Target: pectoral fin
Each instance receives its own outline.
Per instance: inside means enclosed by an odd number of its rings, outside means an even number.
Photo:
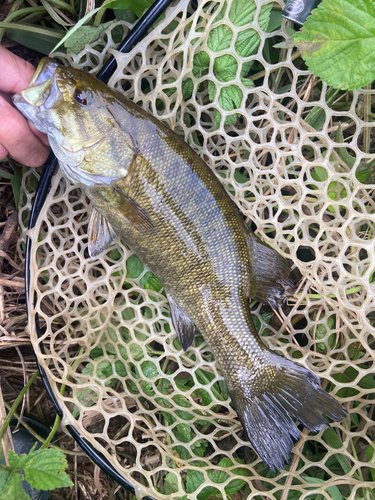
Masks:
[[[190,347],[193,342],[195,333],[195,325],[180,307],[174,299],[167,293],[167,297],[169,302],[171,312],[171,316],[173,324],[184,351],[186,351]]]
[[[140,231],[143,234],[150,234],[155,235],[157,231],[155,225],[147,213],[136,201],[129,197],[123,194],[121,190],[116,189],[121,199],[119,208],[120,212],[127,221],[130,224],[136,229]]]
[[[117,235],[115,231],[111,225],[103,216],[100,212],[93,208],[92,210],[88,227],[88,248],[89,254],[91,258],[95,258],[110,245]]]
[[[251,291],[250,294],[253,299],[263,302],[268,302],[271,306],[276,307],[284,302],[286,298],[294,293],[295,288],[295,284],[291,275],[290,267],[286,260],[275,250],[262,241],[249,229],[247,235],[247,241],[252,267]]]

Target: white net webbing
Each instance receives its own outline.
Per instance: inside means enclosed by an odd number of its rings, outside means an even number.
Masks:
[[[265,21],[271,8],[283,5],[259,0],[254,5],[253,21],[242,24],[223,0],[199,1],[196,11],[187,0],[172,4],[165,16],[129,55],[116,52],[120,29],[124,36],[131,25],[119,20],[103,32],[100,39],[76,55],[59,56],[74,66],[96,73],[109,53],[114,53],[119,67],[109,82],[184,137],[220,178],[237,206],[256,226],[257,234],[291,260],[303,278],[295,296],[275,315],[268,306],[252,305],[265,343],[323,377],[323,385],[349,409],[350,419],[316,435],[303,432],[288,469],[274,474],[259,459],[243,436],[212,354],[200,334],[191,348],[184,354],[171,324],[168,304],[156,280],[130,250],[119,241],[97,259],[87,257],[87,230],[89,203],[83,194],[57,174],[35,227],[29,234],[32,240],[30,297],[37,296],[29,311],[31,318],[38,312],[43,335],[39,340],[31,329],[32,343],[44,343],[44,355],[35,350],[64,412],[64,423],[73,425],[94,448],[104,454],[114,468],[135,486],[138,495],[147,494],[155,498],[242,499],[248,498],[280,500],[331,498],[372,498],[375,475],[374,450],[375,431],[373,414],[375,329],[374,254],[375,204],[371,170],[375,152],[369,103],[374,100],[375,90],[333,91],[309,73],[295,50],[271,49],[273,45],[288,37],[271,15],[274,32]],[[25,230],[36,183],[35,172],[30,169],[23,178],[23,203],[19,216]],[[238,48],[246,30],[253,30],[251,51]],[[239,101],[235,112],[227,102],[229,85]],[[215,52],[214,36],[228,40]],[[220,64],[232,67],[225,75]]]

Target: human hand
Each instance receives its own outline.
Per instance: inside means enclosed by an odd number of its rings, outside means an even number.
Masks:
[[[24,60],[16,56],[0,45],[0,66],[1,70],[0,75],[0,160],[5,158],[9,154],[17,161],[25,165],[32,167],[36,167],[42,165],[46,160],[49,152],[47,136],[36,130],[10,103],[10,96],[15,93],[19,93],[27,87],[35,70],[31,64]]]

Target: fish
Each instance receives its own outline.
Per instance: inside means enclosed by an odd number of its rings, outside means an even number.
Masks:
[[[300,436],[297,421],[313,433],[329,427],[329,420],[342,421],[347,415],[346,409],[333,397],[320,387],[320,380],[314,373],[274,352],[262,342],[254,325],[249,305],[250,298],[278,307],[296,289],[288,263],[279,253],[260,240],[248,227],[220,181],[206,163],[174,132],[123,95],[82,70],[60,65],[52,58],[43,58],[27,89],[13,97],[14,105],[42,132],[46,133],[64,176],[87,194],[93,206],[88,225],[88,251],[92,258],[97,257],[119,236],[162,282],[170,308],[172,323],[185,352],[192,344],[197,329],[201,333],[213,352],[222,372],[232,403],[249,441],[262,460],[273,470],[282,470],[289,461],[292,448]]]

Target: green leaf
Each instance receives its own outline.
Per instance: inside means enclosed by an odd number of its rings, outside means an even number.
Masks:
[[[202,75],[203,70],[207,69],[209,66],[210,62],[210,58],[208,54],[206,52],[202,51],[195,55],[193,59],[193,73],[196,78],[200,78]]]
[[[102,24],[98,27],[92,26],[83,26],[78,30],[73,33],[64,43],[66,48],[69,53],[77,54],[88,44],[98,39],[103,30],[111,23]]]
[[[340,491],[337,487],[338,486],[329,486],[331,487],[326,488],[327,493],[329,494],[332,499],[333,500],[343,500],[343,498]],[[326,482],[322,479],[315,477],[311,477],[306,475],[302,475],[303,479],[307,482],[315,484],[323,483]]]
[[[105,5],[106,8],[117,9],[130,9],[140,18],[143,12],[147,9],[153,4],[154,0],[109,0]]]
[[[231,7],[229,13],[229,19],[237,26],[242,26],[251,23],[253,20],[257,5],[254,0],[232,0]]]
[[[214,73],[218,80],[222,82],[227,82],[231,80],[235,79],[237,71],[238,65],[237,61],[234,56],[230,55],[231,54],[227,54],[222,56],[216,57],[214,61]]]
[[[216,96],[216,92],[217,92],[216,86],[213,81],[209,80],[208,83],[208,90],[209,100],[213,102]]]
[[[241,479],[234,479],[227,484],[224,489],[226,494],[229,495],[233,495],[246,485],[246,481],[245,481]]]
[[[258,32],[253,29],[248,29],[238,33],[235,44],[235,49],[238,54],[243,57],[247,57],[253,54],[257,51],[260,41],[260,37]]]
[[[241,89],[236,85],[229,85],[231,86],[223,87],[221,90],[219,98],[219,103],[221,107],[225,110],[230,111],[230,110],[239,108],[241,104],[243,97],[243,93]]]
[[[165,495],[169,495],[178,492],[179,488],[177,476],[174,473],[170,472],[165,476],[164,481],[164,493]]]
[[[303,55],[310,71],[335,88],[350,89],[358,89],[374,80],[375,76],[375,13],[373,0],[323,0],[318,7],[307,19],[301,31],[295,35],[295,41],[299,49],[303,51]]]
[[[24,454],[18,455],[11,450],[9,450],[8,457],[9,466],[16,470],[19,469],[23,469],[26,464],[30,458],[28,455]]]
[[[222,109],[229,111],[234,109],[238,109],[241,104],[243,96],[242,90],[236,85],[230,85],[221,89],[218,101]],[[236,112],[235,114],[228,116],[225,121],[225,125],[235,124],[237,120],[238,115]],[[220,126],[221,115],[216,109],[214,115],[216,129]]]
[[[314,180],[318,182],[323,182],[327,180],[328,178],[328,174],[325,168],[320,166],[315,166],[311,171],[311,175]]]
[[[200,457],[204,457],[206,450],[208,446],[208,441],[204,439],[198,439],[191,447],[192,452],[197,456]]]
[[[204,477],[203,473],[200,472],[189,468],[186,474],[186,483],[185,487],[188,494],[193,492],[197,490],[200,485],[204,482]]]
[[[23,488],[22,483],[23,479],[23,475],[15,472],[10,472],[6,479],[3,475],[4,471],[1,471],[0,476],[0,500],[30,500],[30,497],[26,493]],[[5,487],[1,488],[3,484]]]
[[[179,423],[173,428],[173,432],[177,439],[181,442],[185,443],[190,442],[192,438],[191,433],[191,429],[189,425],[183,423]]]
[[[223,498],[219,490],[216,488],[212,486],[208,486],[204,488],[203,488],[201,492],[197,495],[197,500],[220,500]]]
[[[24,46],[37,51],[47,56],[54,48],[56,44],[56,38],[51,34],[31,33],[12,29],[8,29],[6,33],[6,37]],[[50,28],[44,28],[47,32]],[[55,30],[50,30],[53,31],[55,32]]]
[[[118,9],[114,8],[114,14],[116,18],[117,21],[121,20],[129,23],[132,24],[137,20],[137,17],[133,11],[129,9]]]
[[[144,266],[142,262],[139,258],[139,257],[134,254],[127,259],[126,264],[127,273],[127,277],[133,278],[138,278],[141,273],[143,272],[144,268]]]
[[[7,490],[9,482],[11,477],[12,471],[8,470],[0,470],[0,499],[6,498],[3,496],[5,491]]]
[[[9,180],[11,185],[14,197],[16,209],[18,209],[18,206],[20,194],[20,190],[22,179],[22,169],[8,156],[8,161],[11,166],[13,170],[13,174],[0,169],[0,177],[3,177]]]
[[[149,361],[144,361],[141,365],[141,369],[145,377],[150,379],[154,378],[158,376],[158,371],[156,366],[153,362]]]
[[[62,39],[54,48],[51,52],[51,53],[57,50],[61,45],[66,43],[66,42],[72,35],[78,31],[80,27],[84,25],[88,20],[100,10],[100,8],[95,8],[78,21],[74,27],[70,29]]]
[[[54,449],[41,449],[31,452],[29,455],[30,459],[24,469],[25,477],[26,479],[32,487],[43,490],[51,490],[56,488],[72,486],[73,484],[68,475],[64,472],[67,466],[67,462],[64,454],[58,450]]]
[[[183,81],[181,87],[184,100],[188,100],[191,96],[194,89],[194,85],[192,80],[191,78],[187,78],[187,79]]]
[[[270,13],[269,20],[267,27],[267,32],[272,32],[277,30],[281,27],[282,19],[283,19],[281,10],[272,9]]]
[[[373,464],[374,449],[375,441],[373,441],[366,449],[366,458],[368,462],[372,462]],[[375,482],[375,469],[373,468],[368,469],[370,470],[371,477],[373,482]]]
[[[100,379],[106,379],[111,376],[113,375],[113,371],[112,364],[107,360],[103,360],[97,365],[96,370],[96,376]]]
[[[144,357],[144,353],[142,347],[138,344],[131,344],[130,347],[130,353],[132,357],[135,361],[138,361]]]
[[[220,25],[212,29],[209,34],[207,42],[208,47],[214,52],[219,52],[229,48],[233,37],[233,32],[231,28],[226,24],[220,24]]]

